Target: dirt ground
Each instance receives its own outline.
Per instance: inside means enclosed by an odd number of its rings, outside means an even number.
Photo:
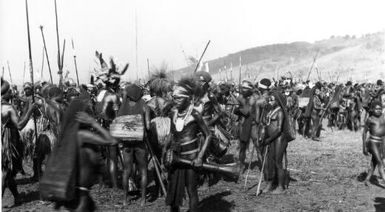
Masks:
[[[385,189],[377,185],[377,177],[374,177],[370,186],[365,186],[361,181],[366,174],[370,158],[362,155],[361,132],[339,131],[327,129],[321,134],[321,142],[306,140],[300,137],[290,143],[288,149],[288,166],[292,179],[288,190],[282,195],[264,194],[255,197],[259,176],[259,172],[257,166],[251,171],[246,191],[244,187],[244,173],[238,183],[221,181],[209,188],[205,187],[199,188],[200,205],[201,211],[296,211],[385,211]],[[149,201],[144,208],[140,208],[139,201],[133,201],[130,205],[123,207],[123,190],[114,191],[109,188],[102,188],[98,185],[94,185],[91,193],[97,205],[99,211],[168,211],[163,198],[159,198],[154,201]],[[21,206],[8,209],[3,207],[12,203],[13,199],[8,189],[2,199],[3,211],[53,211],[53,203],[39,201],[38,183],[31,184],[25,177],[18,176],[18,187],[24,202]],[[230,150],[229,154],[237,155],[236,141]],[[181,210],[187,211],[187,203]],[[248,156],[252,155],[249,149]],[[26,168],[29,173],[31,168]],[[377,170],[374,175],[378,176]]]

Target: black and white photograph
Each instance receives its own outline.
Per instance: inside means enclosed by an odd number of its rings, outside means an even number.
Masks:
[[[1,136],[2,193],[1,212],[91,212],[95,211],[206,212],[385,212],[385,2],[379,0],[70,0],[0,0]]]

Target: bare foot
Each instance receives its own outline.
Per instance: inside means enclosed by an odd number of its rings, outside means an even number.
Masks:
[[[143,207],[145,206],[146,202],[146,201],[147,200],[143,199],[142,198],[140,206]]]
[[[127,199],[130,197],[126,196],[124,197],[123,206],[127,206],[129,204],[129,200]]]
[[[267,183],[269,184],[265,187],[267,188],[264,188],[262,192],[265,193],[272,191],[273,187],[272,183]]]
[[[281,187],[276,188],[274,191],[270,192],[273,194],[280,194],[284,193],[285,190]]]

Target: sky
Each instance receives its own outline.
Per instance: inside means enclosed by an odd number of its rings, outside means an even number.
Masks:
[[[147,58],[152,68],[167,64],[169,69],[183,68],[187,65],[186,57],[191,56],[199,58],[207,42],[212,40],[203,60],[210,60],[245,49],[268,44],[301,41],[312,42],[328,38],[332,35],[359,35],[377,32],[385,29],[385,2],[378,0],[316,0],[196,0],[192,1],[180,0],[57,0],[60,43],[62,49],[64,38],[66,41],[64,63],[64,71],[70,70],[70,78],[76,79],[71,41],[73,39],[76,51],[80,82],[87,83],[92,70],[98,66],[95,60],[95,50],[102,52],[106,60],[113,56],[121,68],[126,62],[131,64],[124,78],[128,80],[147,77]],[[4,70],[4,78],[9,81],[8,62],[13,83],[20,84],[30,80],[29,70],[24,71],[24,62],[28,68],[28,46],[25,4],[25,0],[0,0],[0,65]],[[42,67],[43,43],[39,25],[43,27],[54,82],[58,82],[57,48],[55,23],[54,0],[28,0],[33,66],[36,81],[40,79],[40,72],[43,67],[43,79],[49,79],[47,62]]]

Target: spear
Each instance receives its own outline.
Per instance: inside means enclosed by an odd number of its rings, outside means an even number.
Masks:
[[[64,38],[63,45],[63,49],[61,57],[61,65],[60,63],[61,71],[63,69],[64,59],[65,47],[66,41]]]
[[[76,53],[74,45],[73,39],[71,39],[73,52],[74,62],[76,74],[78,87],[79,86],[80,86],[79,82],[78,71],[76,57]]]
[[[194,71],[194,73],[198,70],[199,66],[204,55],[211,41],[209,39],[208,43],[207,43],[205,48],[200,58]]]
[[[41,77],[40,81],[41,80],[43,79],[43,75],[44,61],[44,53],[45,55],[44,51],[44,47],[43,46],[42,55],[42,63],[41,70],[41,74],[40,79]]]
[[[240,55],[239,60],[239,93],[241,89],[241,74],[242,60]]]
[[[51,69],[48,55],[46,44],[44,35],[43,31],[43,27],[41,24],[40,28],[42,36],[44,48],[46,58],[49,71],[50,77],[50,81],[52,85],[53,83],[52,73]]]
[[[32,57],[31,43],[30,36],[29,19],[28,10],[28,5],[27,0],[25,0],[26,10],[27,27],[28,39],[29,58],[29,60],[30,74],[32,86],[32,101],[34,104],[35,100],[34,93],[35,92],[34,85],[33,64]],[[34,133],[36,141],[38,140],[38,134],[37,129],[36,118],[37,117],[33,116],[34,125],[35,133]]]
[[[57,48],[58,46],[58,66],[59,72],[58,70],[59,78],[59,87],[63,86],[62,85],[63,76],[62,75],[62,64],[63,64],[61,60],[60,53],[60,42],[59,35],[58,20],[57,9],[57,5],[56,0],[54,1],[55,9],[56,26]]]
[[[147,57],[147,64],[148,74],[149,79],[150,77],[150,69],[149,60]]]
[[[10,69],[9,61],[7,60],[8,71],[9,73],[11,84],[13,84],[12,77]]]

